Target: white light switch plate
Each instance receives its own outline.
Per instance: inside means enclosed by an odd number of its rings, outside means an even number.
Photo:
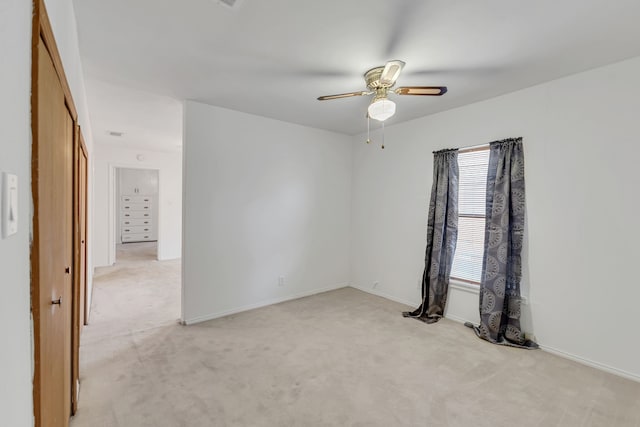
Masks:
[[[15,175],[4,172],[2,174],[2,189],[1,193],[2,201],[1,206],[2,238],[6,238],[17,232],[18,226],[18,177]]]

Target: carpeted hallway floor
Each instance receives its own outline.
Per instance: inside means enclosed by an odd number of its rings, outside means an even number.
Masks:
[[[180,261],[153,262],[154,248],[148,244],[121,247],[117,266],[102,269],[96,276],[91,324],[83,331],[81,350],[81,389],[79,411],[72,421],[71,427],[338,426],[640,426],[640,384],[539,351],[528,351],[491,345],[476,338],[470,329],[446,319],[432,326],[400,316],[405,306],[350,288],[346,288],[227,317],[188,327],[178,325],[180,284]]]

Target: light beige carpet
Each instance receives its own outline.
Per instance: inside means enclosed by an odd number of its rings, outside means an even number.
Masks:
[[[179,305],[179,261],[156,262],[132,252],[116,265],[100,272],[96,278],[92,324],[83,331],[81,354],[82,380],[79,410],[71,427],[142,426],[158,427],[265,426],[640,426],[640,384],[539,351],[529,351],[492,345],[478,339],[470,329],[446,319],[432,326],[400,316],[405,306],[349,288],[342,289],[186,327],[176,324]]]

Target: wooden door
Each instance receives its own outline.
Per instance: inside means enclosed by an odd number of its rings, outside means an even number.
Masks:
[[[71,412],[72,284],[73,238],[73,155],[74,121],[65,101],[63,88],[51,57],[41,37],[37,46],[38,63],[37,68],[37,143],[33,155],[34,203],[35,253],[34,266],[37,270],[35,277],[37,298],[34,302],[34,322],[37,322],[36,341],[36,376],[33,387],[39,394],[36,416],[37,425],[48,427],[67,426]]]
[[[73,294],[74,298],[73,308],[72,367],[71,385],[72,415],[77,411],[79,396],[79,381],[80,377],[79,366],[79,351],[82,328],[86,323],[86,280],[87,276],[86,259],[87,205],[87,153],[79,126],[75,126],[74,140],[74,193],[73,197],[75,218],[74,225],[74,267]]]
[[[80,136],[80,144],[79,163],[78,167],[79,173],[79,181],[80,185],[79,192],[80,209],[79,213],[80,235],[80,305],[80,318],[83,325],[87,325],[89,309],[88,304],[87,279],[88,275],[87,268],[87,226],[88,204],[87,196],[88,194],[88,157],[85,145],[81,133]]]

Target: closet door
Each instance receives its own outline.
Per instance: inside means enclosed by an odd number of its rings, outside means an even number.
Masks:
[[[138,187],[140,195],[153,195],[157,194],[158,190],[158,170],[139,170],[140,173],[138,177],[139,182]]]
[[[72,376],[71,380],[72,394],[72,411],[74,415],[78,408],[79,388],[79,351],[82,328],[86,323],[86,312],[85,307],[86,303],[87,253],[86,243],[87,233],[87,184],[88,156],[79,126],[76,125],[74,143],[74,202],[73,207],[76,217],[74,235],[74,263],[73,300],[72,361]]]
[[[157,194],[158,184],[158,174],[157,170],[133,169],[123,168],[119,170],[120,190],[121,195],[127,195],[131,196],[136,195],[152,195]]]
[[[79,219],[80,253],[80,275],[79,279],[80,287],[80,325],[88,325],[88,317],[89,307],[87,307],[87,251],[88,199],[88,155],[81,135],[80,140],[79,160],[78,165],[79,171],[78,175],[79,179]]]
[[[137,194],[138,188],[138,178],[137,174],[138,170],[122,168],[123,169],[119,169],[119,175],[120,195],[133,195]]]
[[[38,45],[37,110],[37,147],[34,156],[34,227],[34,247],[36,257],[34,261],[37,295],[33,295],[34,322],[36,322],[35,349],[37,353],[34,387],[39,394],[39,408],[36,403],[36,424],[49,427],[67,426],[71,412],[71,366],[73,227],[73,153],[74,121],[66,105],[63,89],[50,55],[41,38]]]

